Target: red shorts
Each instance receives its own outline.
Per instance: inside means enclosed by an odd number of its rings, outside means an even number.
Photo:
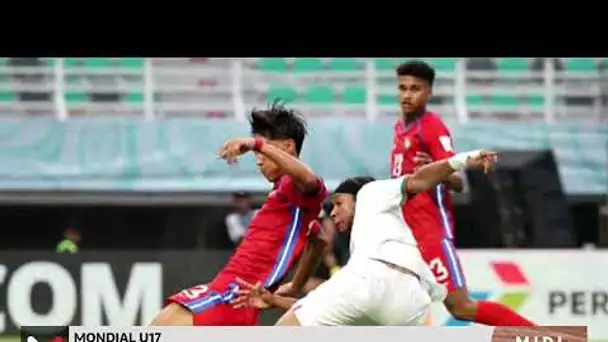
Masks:
[[[179,304],[191,312],[193,316],[193,325],[198,326],[253,326],[258,324],[260,310],[253,308],[235,309],[227,303],[235,297],[231,292],[232,288],[224,289],[214,288],[213,284],[207,284],[194,286],[184,290],[168,298],[168,303],[175,303]]]
[[[439,283],[446,286],[449,293],[457,289],[466,288],[466,284],[464,274],[459,259],[457,255],[452,241],[448,239],[441,240],[436,240],[429,242],[421,243],[419,248],[423,258],[430,268]]]

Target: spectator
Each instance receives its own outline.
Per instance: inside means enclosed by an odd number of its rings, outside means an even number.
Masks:
[[[236,247],[242,240],[250,223],[257,212],[257,210],[253,208],[252,202],[250,194],[243,192],[236,192],[233,196],[234,211],[225,217],[225,222],[228,236]]]
[[[73,254],[77,253],[79,248],[78,245],[81,239],[81,235],[79,230],[72,228],[68,228],[64,233],[63,239],[57,244],[56,249],[56,253],[64,253]]]

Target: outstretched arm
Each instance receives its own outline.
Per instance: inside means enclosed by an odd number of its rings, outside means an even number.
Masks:
[[[496,160],[496,153],[478,150],[470,152],[456,154],[455,156],[428,164],[422,167],[404,180],[406,193],[414,194],[426,191],[447,180],[453,174],[457,171],[465,167],[476,168],[482,168],[487,172]]]
[[[254,138],[238,138],[227,141],[217,154],[231,164],[236,163],[238,157],[250,151],[254,151],[259,153],[271,160],[282,169],[283,172],[291,177],[299,188],[306,192],[312,191],[320,189],[320,181],[317,175],[307,166],[297,158],[275,146],[267,142],[261,138],[258,137]]]
[[[445,182],[451,190],[458,192],[462,192],[464,189],[464,182],[462,176],[458,172],[454,172],[449,176]],[[425,152],[419,151],[414,158],[414,162],[421,166],[429,164],[433,162],[433,160],[431,156]],[[416,170],[420,168],[418,167]],[[443,158],[446,159],[448,158]]]

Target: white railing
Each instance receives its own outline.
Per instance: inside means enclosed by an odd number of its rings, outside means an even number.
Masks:
[[[52,68],[7,66],[0,71],[0,75],[44,75],[41,82],[24,82],[0,83],[0,91],[53,93],[48,100],[0,102],[0,112],[47,111],[55,114],[58,120],[65,120],[78,109],[102,113],[111,112],[141,115],[147,120],[178,114],[196,115],[204,111],[229,113],[238,120],[244,120],[247,107],[264,105],[264,95],[272,85],[283,84],[302,91],[312,85],[330,85],[338,92],[353,85],[365,89],[367,102],[360,104],[334,103],[330,104],[307,104],[295,101],[293,105],[308,113],[323,115],[360,113],[372,121],[382,116],[395,114],[399,109],[396,100],[397,91],[394,72],[377,69],[373,59],[360,59],[364,67],[360,71],[342,72],[277,73],[260,71],[254,65],[255,59],[212,59],[207,63],[193,63],[186,59],[166,59],[146,58],[142,69],[118,70],[111,68],[68,70],[60,57]],[[500,112],[513,112],[524,116],[542,116],[548,122],[567,116],[580,116],[605,119],[608,115],[605,103],[608,90],[608,72],[602,71],[581,73],[556,71],[552,59],[545,59],[544,69],[539,71],[511,72],[482,71],[468,70],[464,58],[458,61],[453,72],[438,72],[434,93],[435,97],[444,99],[443,105],[437,105],[443,115],[452,115],[463,123],[469,121],[474,113],[490,116]],[[543,103],[516,105],[497,108],[491,104],[484,103],[474,104],[468,101],[470,95],[488,96],[506,95],[541,98]],[[66,95],[74,92],[129,93],[139,100],[128,102],[99,102],[86,100],[76,104],[66,101]],[[578,105],[563,102],[566,96],[586,98],[589,103]],[[77,83],[66,83],[67,77],[85,77],[84,81]],[[389,101],[378,101],[379,96],[388,97]],[[103,77],[110,77],[110,82],[103,81]],[[87,77],[99,79],[95,81],[86,80]],[[389,102],[394,94],[395,103]]]

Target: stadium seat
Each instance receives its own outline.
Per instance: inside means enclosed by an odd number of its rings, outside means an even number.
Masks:
[[[362,104],[366,102],[367,93],[365,87],[348,87],[343,90],[342,98],[343,102],[350,104]]]
[[[478,106],[484,103],[484,99],[483,96],[479,95],[467,95],[466,98],[467,105],[472,106]]]
[[[88,98],[87,94],[83,92],[66,92],[65,94],[65,98],[68,103],[80,103],[85,102],[89,99]]]
[[[355,58],[333,58],[329,63],[329,69],[335,71],[356,71],[362,69],[362,68],[359,64]]]
[[[266,101],[271,103],[277,100],[280,100],[288,103],[293,101],[297,98],[297,93],[295,89],[288,87],[274,87],[269,89],[266,95]]]
[[[539,107],[544,106],[545,102],[545,97],[542,95],[531,95],[526,97],[526,104],[527,102],[528,106]]]
[[[299,58],[295,60],[293,71],[298,72],[314,72],[322,70],[322,63],[320,59],[316,58]]]
[[[81,66],[81,59],[79,58],[64,58],[64,67],[67,68],[75,68]]]
[[[395,94],[381,94],[377,95],[377,101],[379,104],[388,105],[396,105],[398,101],[397,100],[397,95]]]
[[[454,71],[456,64],[459,60],[456,58],[433,58],[427,61],[437,70],[435,71],[444,71],[449,72]]]
[[[120,67],[127,69],[139,69],[143,68],[144,64],[144,58],[120,58],[119,63]]]
[[[275,72],[283,72],[287,70],[288,66],[287,60],[284,58],[260,58],[257,64],[258,68],[264,71]]]
[[[499,58],[497,64],[498,70],[503,71],[511,72],[516,71],[525,71],[529,70],[530,66],[530,60],[526,58]]]
[[[305,94],[305,100],[310,103],[329,103],[333,102],[334,98],[334,92],[332,86],[311,86],[306,89]]]
[[[1,91],[0,94],[0,102],[12,102],[16,101],[16,95],[14,92],[6,91]]]
[[[378,58],[376,59],[375,60],[375,65],[377,69],[382,71],[393,70],[397,64],[394,59],[390,58]]]
[[[597,64],[593,59],[589,58],[568,58],[566,62],[566,71],[592,72],[597,70]]]
[[[508,95],[493,95],[489,97],[489,104],[497,106],[508,107],[519,106],[521,102],[518,96]]]
[[[111,66],[111,62],[110,58],[85,58],[84,57],[83,62],[84,67],[89,68],[106,68]]]
[[[54,67],[55,65],[56,58],[45,58],[44,57],[43,62],[46,67]]]
[[[144,94],[140,92],[129,92],[131,93],[127,93],[124,97],[123,100],[128,103],[140,103],[144,102]]]

